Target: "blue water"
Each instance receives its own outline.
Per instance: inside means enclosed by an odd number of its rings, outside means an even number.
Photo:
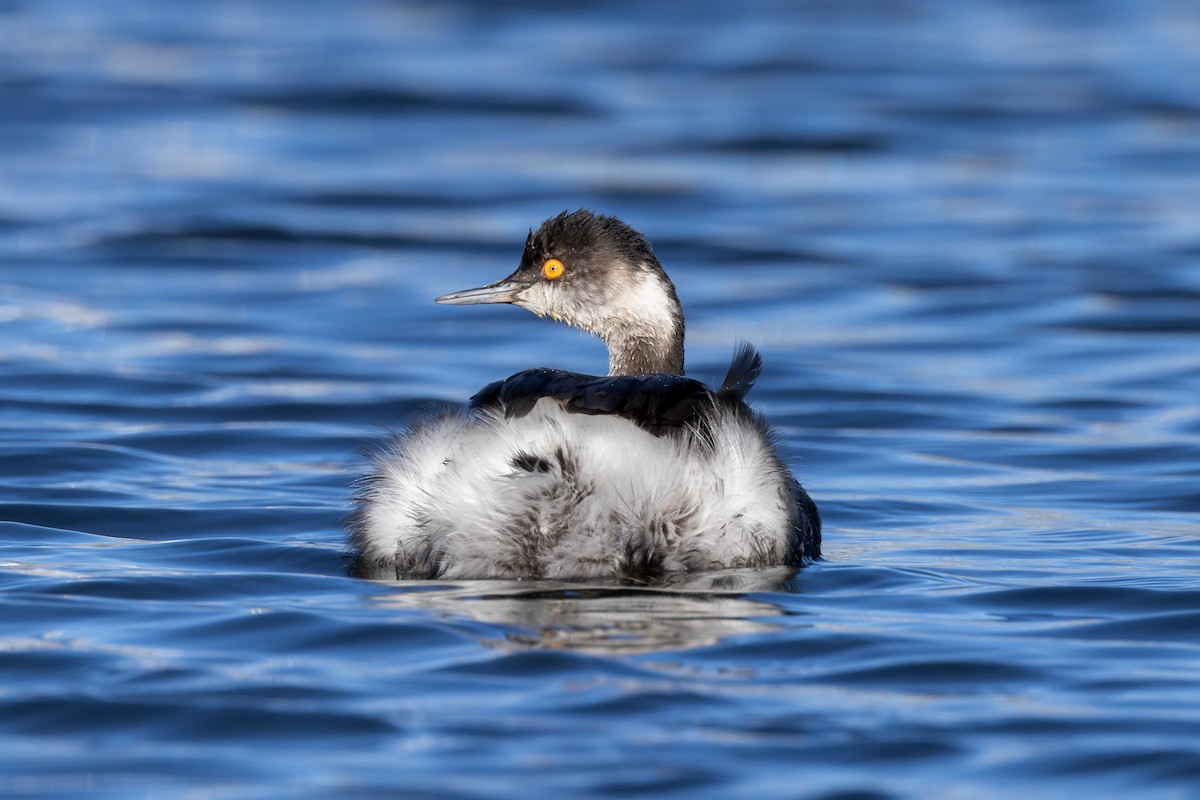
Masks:
[[[1200,795],[1200,45],[1200,9],[1192,2],[898,2],[592,3],[217,2],[8,0],[0,5],[0,797],[539,797],[820,798],[1194,797]],[[579,205],[619,215],[647,234],[678,285],[689,321],[689,373],[717,380],[739,336],[761,347],[767,367],[751,398],[776,426],[786,457],[824,512],[826,559],[798,573],[736,573],[648,588],[523,583],[387,584],[347,578],[339,528],[364,449],[429,404],[459,405],[484,383],[534,365],[603,371],[601,344],[514,308],[442,308],[432,297],[506,276],[531,225]]]

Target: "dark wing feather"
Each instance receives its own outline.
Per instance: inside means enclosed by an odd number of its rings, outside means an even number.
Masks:
[[[559,400],[569,412],[594,415],[613,414],[629,420],[657,435],[698,422],[705,408],[711,408],[715,394],[700,382],[682,376],[666,375],[599,377],[543,368],[520,372],[507,379],[490,384],[471,399],[472,407],[481,409],[500,408],[509,418],[527,415],[538,400],[547,397]]]
[[[700,431],[705,430],[704,415],[715,403],[747,413],[743,400],[762,370],[762,357],[750,343],[741,342],[720,390],[715,392],[700,382],[682,376],[662,374],[635,376],[599,377],[545,368],[527,370],[488,385],[471,399],[472,408],[481,409],[501,409],[507,417],[520,417],[529,413],[539,399],[550,397],[560,401],[569,412],[594,415],[613,414],[632,421],[655,435],[662,435],[671,430],[687,427]]]

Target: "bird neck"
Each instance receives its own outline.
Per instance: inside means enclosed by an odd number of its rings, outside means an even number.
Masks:
[[[684,375],[683,340],[682,329],[679,335],[668,341],[639,335],[633,331],[624,331],[619,335],[612,335],[604,339],[609,353],[609,376],[661,374]]]
[[[640,280],[618,290],[619,295],[605,305],[615,313],[606,316],[594,330],[606,344],[609,354],[609,374],[613,376],[657,374],[683,375],[684,369],[684,339],[685,329],[682,310],[673,287],[660,270],[653,273],[643,273]]]

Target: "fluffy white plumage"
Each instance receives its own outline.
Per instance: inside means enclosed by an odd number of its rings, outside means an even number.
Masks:
[[[525,417],[508,419],[496,412],[453,414],[416,425],[376,459],[378,472],[365,493],[358,525],[360,558],[369,573],[399,577],[573,579],[644,576],[645,572],[664,573],[779,564],[787,560],[790,544],[788,503],[793,501],[768,442],[754,424],[715,408],[708,437],[713,446],[698,446],[692,436],[655,436],[624,418],[567,413],[558,401],[543,397]]]

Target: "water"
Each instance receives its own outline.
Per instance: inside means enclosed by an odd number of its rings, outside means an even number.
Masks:
[[[924,797],[1193,797],[1200,793],[1200,140],[1200,14],[1191,2],[671,3],[530,4],[341,2],[8,2],[0,3],[0,789],[3,797]],[[505,276],[529,226],[579,205],[622,216],[649,235],[678,285],[689,320],[689,373],[719,379],[737,336],[761,347],[767,370],[752,396],[826,517],[826,560],[800,572],[709,576],[653,588],[490,583],[371,584],[346,577],[339,530],[361,449],[428,404],[458,404],[486,382],[536,364],[596,372],[606,363],[600,344],[512,308],[439,308],[431,297]]]

